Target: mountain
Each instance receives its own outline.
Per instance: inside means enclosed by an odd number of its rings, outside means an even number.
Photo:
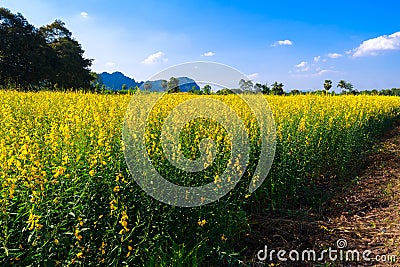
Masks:
[[[104,73],[99,74],[99,83],[104,85],[108,88],[114,90],[121,90],[124,83],[129,89],[130,87],[134,88],[137,86],[142,90],[144,90],[144,81],[137,82],[132,78],[127,77],[123,73],[119,72],[115,72],[111,74],[106,72],[102,72]],[[178,77],[180,90],[182,92],[187,92],[193,88],[194,85],[196,91],[201,89],[194,80],[190,78],[186,77]],[[162,92],[165,90],[162,86],[162,80],[156,80],[154,81],[147,81],[152,84],[150,91],[155,92]]]
[[[183,92],[187,92],[193,88],[194,85],[195,89],[196,90],[200,90],[200,88],[194,80],[190,78],[186,77],[178,77],[180,91]],[[150,81],[148,82],[152,84],[151,90],[149,91],[158,92],[162,92],[165,90],[162,86],[162,81],[164,80],[156,80],[154,81]],[[144,90],[144,84],[139,88],[142,90]]]
[[[115,72],[111,74],[106,72],[104,72],[100,74],[99,75],[101,81],[100,83],[105,85],[108,88],[114,90],[121,90],[124,83],[129,89],[130,87],[135,88],[136,86],[140,87],[143,83],[144,82],[137,82],[132,78],[126,77],[123,73],[119,72]]]
[[[194,85],[195,89],[196,90],[200,90],[200,88],[194,80],[190,78],[186,77],[180,77],[178,78],[179,82],[179,87],[181,92],[187,92],[193,88]]]

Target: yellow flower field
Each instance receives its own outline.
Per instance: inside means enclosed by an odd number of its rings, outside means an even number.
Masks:
[[[175,94],[157,107],[149,120],[149,127],[146,131],[147,150],[158,171],[164,175],[173,174],[171,179],[177,182],[179,171],[168,163],[159,141],[163,117],[179,103],[191,98],[208,97],[219,99],[230,105],[244,119],[251,146],[249,162],[244,178],[231,193],[217,202],[197,208],[178,208],[163,204],[146,195],[129,175],[122,150],[121,132],[126,109],[132,96],[51,92],[27,93],[0,90],[0,181],[1,185],[0,210],[0,265],[55,265],[66,266],[75,264],[112,266],[173,265],[198,265],[220,257],[227,263],[242,229],[248,227],[247,218],[252,212],[284,206],[287,202],[316,206],[322,200],[317,185],[345,182],[355,175],[359,164],[375,141],[400,115],[400,98],[381,96],[266,96],[274,115],[277,135],[276,155],[270,173],[260,188],[250,196],[246,186],[257,163],[259,152],[258,144],[259,130],[253,115],[241,105],[236,96],[199,96],[184,94]],[[220,125],[208,120],[197,120],[182,131],[182,149],[187,157],[196,158],[199,154],[197,146],[205,136],[221,142],[215,161],[196,183],[217,180],[229,157],[229,141]],[[192,183],[197,174],[183,178],[182,183]]]

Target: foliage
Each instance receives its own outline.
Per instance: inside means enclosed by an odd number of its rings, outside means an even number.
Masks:
[[[168,93],[178,93],[180,91],[179,84],[179,79],[175,78],[176,77],[171,77],[169,81],[168,82]]]
[[[269,94],[270,92],[270,88],[267,83],[264,84],[258,83],[255,84],[255,89],[258,93],[259,90],[262,94]]]
[[[248,227],[247,217],[267,209],[309,204],[319,204],[326,191],[317,186],[348,181],[362,158],[363,152],[386,127],[400,115],[400,99],[396,97],[372,96],[266,96],[274,114],[277,132],[277,146],[276,157],[270,173],[263,185],[252,195],[248,194],[247,183],[258,160],[258,128],[249,108],[236,95],[220,96],[198,96],[187,94],[170,94],[150,116],[146,133],[147,147],[155,165],[161,173],[180,174],[163,158],[159,140],[162,122],[168,112],[183,101],[196,97],[213,97],[230,105],[243,120],[249,133],[251,146],[249,166],[242,180],[231,194],[212,204],[196,208],[177,208],[160,203],[145,194],[128,174],[121,148],[121,126],[125,110],[130,100],[130,95],[45,92],[27,93],[12,91],[0,91],[0,212],[0,265],[45,266],[80,264],[84,266],[166,266],[227,265],[235,259],[225,256],[241,252],[235,247],[243,229]],[[227,136],[225,132],[215,121],[195,120],[182,130],[182,148],[188,157],[196,157],[198,151],[192,143],[198,144],[202,138],[215,138]],[[229,142],[226,138],[210,171],[218,172],[223,166]],[[195,179],[196,183],[217,179],[210,173],[205,173],[204,181]],[[171,175],[173,181],[198,177]],[[153,93],[142,96],[152,99]]]
[[[161,83],[161,85],[164,91],[167,89],[168,85],[168,84],[167,80],[162,80]]]
[[[152,87],[152,83],[148,81],[144,83],[144,90],[149,91],[150,91]]]
[[[323,84],[325,91],[326,89],[326,94],[332,87],[332,81],[330,80],[325,80],[324,82],[324,86]]]
[[[208,95],[211,94],[211,86],[207,84],[203,87],[203,89],[202,90],[204,94]]]
[[[337,86],[337,87],[350,93],[354,92],[353,91],[353,85],[349,82],[343,81],[345,80],[340,80]]]
[[[290,92],[291,95],[298,95],[302,93],[300,91],[296,89],[292,89]]]
[[[218,90],[216,93],[216,95],[226,95],[235,94],[235,93],[232,89],[224,88],[225,89]]]
[[[80,44],[72,38],[71,32],[67,29],[62,21],[57,20],[50,24],[37,29],[33,26],[20,14],[13,14],[8,10],[0,7],[0,86],[6,87],[10,85],[14,85],[25,90],[36,90],[44,87],[56,89],[63,88],[90,88],[90,83],[93,78],[90,72],[91,60],[83,58],[83,51]]]
[[[242,92],[251,91],[253,90],[253,82],[251,80],[247,80],[247,81],[243,79],[242,78],[239,82],[239,85],[240,89]]]
[[[282,83],[274,82],[272,85],[270,92],[271,94],[276,95],[284,95],[284,93],[283,89],[284,85]]]

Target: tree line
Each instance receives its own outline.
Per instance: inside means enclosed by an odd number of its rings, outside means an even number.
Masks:
[[[52,23],[41,27],[37,29],[26,20],[20,13],[14,14],[5,8],[0,8],[0,86],[4,88],[18,88],[24,90],[38,90],[42,88],[58,89],[67,88],[71,89],[86,88],[90,88],[90,83],[94,78],[90,71],[92,60],[83,57],[84,51],[78,41],[72,38],[72,34],[61,20],[56,20]]]
[[[400,88],[385,89],[379,90],[375,89],[371,90],[365,90],[359,91],[354,88],[353,84],[344,80],[340,80],[336,86],[336,87],[341,89],[340,93],[333,92],[328,91],[332,89],[333,85],[332,80],[325,80],[323,84],[324,90],[318,90],[310,91],[306,92],[295,89],[286,92],[283,90],[284,84],[276,81],[270,85],[267,83],[263,84],[259,83],[255,83],[250,80],[241,79],[239,82],[239,88],[235,88],[233,89],[225,88],[216,92],[216,94],[224,94],[222,95],[237,93],[259,93],[271,95],[289,95],[312,94],[330,94],[353,95],[361,94],[368,95],[377,95],[396,96],[400,96]],[[211,86],[207,85],[196,94],[210,94],[211,90]],[[204,93],[207,91],[209,93]]]
[[[188,93],[200,95],[209,95],[211,94],[224,95],[240,93],[259,93],[271,95],[284,95],[317,94],[338,94],[334,92],[329,92],[333,86],[332,80],[325,80],[323,84],[324,90],[318,90],[306,92],[294,89],[289,92],[283,91],[284,84],[276,81],[270,85],[267,83],[263,84],[259,83],[255,83],[251,80],[240,79],[238,88],[225,88],[215,92],[212,91],[212,87],[208,84],[199,89],[194,86]],[[379,91],[375,89],[359,91],[355,89],[351,83],[341,79],[335,87],[342,89],[339,94],[345,95],[358,95],[356,94],[374,95],[400,96],[400,88],[384,89]],[[177,93],[181,92],[178,78],[172,77],[168,80],[162,80],[161,83],[164,92],[171,93]],[[119,93],[133,93],[140,91],[139,87],[133,88],[127,91],[123,85],[122,92],[120,90]],[[141,88],[145,91],[150,91],[152,87],[151,82],[145,82]]]

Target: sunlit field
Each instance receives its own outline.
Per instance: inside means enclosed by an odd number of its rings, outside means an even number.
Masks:
[[[28,93],[12,91],[0,91],[0,179],[1,185],[0,210],[0,265],[42,266],[67,265],[141,266],[146,265],[169,266],[236,263],[245,247],[240,244],[241,233],[250,227],[247,219],[252,214],[280,208],[295,208],[301,206],[318,207],[329,195],[324,189],[344,184],[353,178],[377,138],[400,116],[400,98],[385,96],[335,96],[327,95],[265,96],[275,117],[277,145],[274,162],[267,178],[259,189],[252,194],[248,193],[248,184],[259,159],[259,128],[250,110],[237,95],[219,96],[199,96],[187,94],[171,94],[165,101],[161,101],[149,118],[146,132],[147,150],[157,171],[176,183],[195,185],[218,181],[218,175],[222,172],[229,158],[229,141],[223,128],[214,121],[205,119],[195,120],[184,129],[180,138],[184,155],[193,159],[199,156],[198,145],[202,138],[208,137],[217,141],[217,155],[212,165],[200,174],[184,175],[171,165],[163,154],[160,137],[163,120],[176,105],[190,98],[216,98],[232,106],[243,120],[250,139],[250,156],[243,178],[231,192],[217,202],[196,208],[179,208],[160,203],[146,194],[130,176],[122,148],[122,126],[131,95],[116,95],[50,92]],[[155,94],[146,94],[143,98],[152,98]]]

